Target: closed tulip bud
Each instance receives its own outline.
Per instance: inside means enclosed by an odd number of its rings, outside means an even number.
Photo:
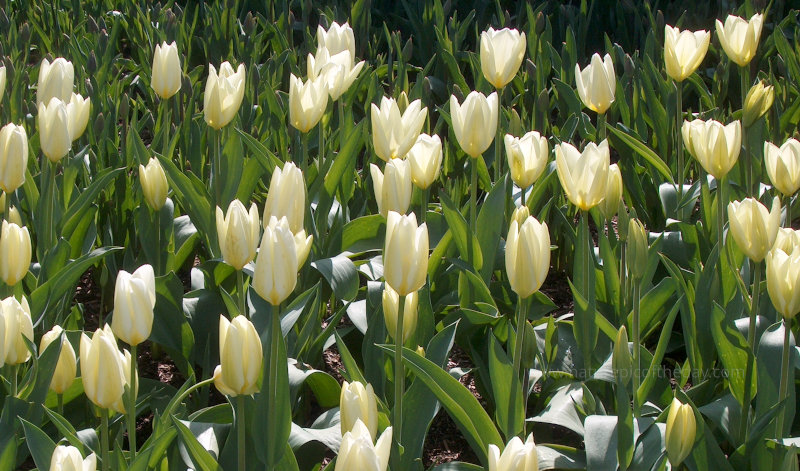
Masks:
[[[618,335],[615,343],[612,356],[612,367],[616,382],[620,385],[626,387],[631,383],[632,379],[631,373],[633,364],[632,357],[629,346],[626,326],[622,325],[618,332]]]
[[[226,215],[217,205],[216,210],[216,224],[220,248],[222,252],[223,261],[240,271],[244,266],[255,258],[259,242],[260,228],[260,222],[257,208],[255,204],[251,205],[249,212],[239,200],[235,200],[230,203]]]
[[[286,218],[277,219],[273,216],[265,228],[256,260],[252,284],[256,292],[273,306],[277,306],[291,294],[296,285],[299,265],[298,260],[298,250],[295,240],[295,235],[291,232]]]
[[[56,58],[51,64],[46,58],[42,62],[39,71],[37,91],[37,106],[43,104],[49,103],[52,98],[56,98],[65,103],[69,101],[73,92],[74,72],[73,64],[69,61],[63,58]]]
[[[541,223],[532,216],[527,216],[521,224],[515,210],[515,216],[512,220],[508,233],[505,251],[506,270],[511,288],[522,299],[528,298],[540,288],[546,277],[550,266],[550,238],[547,223]]]
[[[424,285],[428,267],[428,255],[429,243],[427,225],[417,226],[416,216],[412,213],[406,217],[392,210],[387,217],[385,244],[383,253],[384,275],[387,284],[400,295],[407,295],[418,290]]]
[[[304,217],[306,208],[305,201],[305,185],[302,172],[293,162],[287,162],[282,169],[276,168],[272,175],[263,215],[263,225],[268,225],[271,217],[280,218],[285,217],[292,232],[297,233],[304,229]]]
[[[0,278],[9,286],[13,286],[23,279],[29,270],[32,253],[30,235],[27,228],[4,220],[2,223],[2,230],[0,233]]]
[[[800,311],[800,250],[797,246],[787,247],[774,247],[766,256],[766,277],[769,296],[775,308],[785,319],[790,320]],[[785,252],[784,248],[793,249]]]
[[[50,462],[50,471],[97,471],[96,455],[92,453],[83,459],[77,447],[60,445],[55,447]]]
[[[555,146],[557,173],[562,186],[569,200],[576,206],[582,210],[587,211],[597,205],[604,199],[608,183],[608,175],[610,164],[610,154],[607,141],[603,140],[599,146],[593,143],[587,144],[582,153],[569,143],[563,142]]]
[[[495,30],[491,27],[481,34],[480,51],[481,68],[484,77],[497,89],[501,89],[513,79],[520,67],[526,51],[526,35],[515,29],[504,28],[500,30]]]
[[[23,297],[20,303],[14,296],[3,299],[0,303],[0,368],[4,365],[15,365],[27,362],[31,355],[23,338],[24,337],[31,341],[34,341],[33,327],[29,305],[27,299]]]
[[[681,82],[695,72],[705,57],[710,43],[710,32],[703,30],[698,31],[680,30],[676,27],[665,25],[664,55],[666,71],[671,78],[677,82]]]
[[[318,26],[317,31],[317,47],[327,49],[331,55],[335,55],[345,51],[349,52],[351,57],[355,57],[355,40],[353,30],[347,22],[341,25],[334,22],[327,31],[322,26]]]
[[[613,164],[609,166],[608,177],[608,182],[605,195],[599,206],[600,209],[606,219],[610,221],[617,212],[622,198],[623,190],[623,186],[621,174],[617,164]]]
[[[114,312],[112,322],[112,328],[115,336],[132,346],[137,345],[147,339],[151,333],[154,314],[153,310],[156,301],[154,272],[152,266],[145,264],[131,274],[124,270],[120,271],[117,276],[114,295]]]
[[[788,139],[780,148],[774,144],[767,142],[764,145],[764,161],[768,176],[775,187],[777,189],[786,196],[791,197],[800,189],[800,142],[795,139]]]
[[[6,67],[4,66],[0,66],[0,103],[2,103],[2,99],[5,94],[4,91],[5,91],[6,79]]]
[[[27,135],[24,127],[9,123],[0,130],[0,189],[7,193],[12,193],[24,183],[28,157],[28,144]]]
[[[780,225],[781,205],[778,197],[774,197],[770,212],[764,205],[754,198],[747,198],[741,202],[737,201],[729,202],[728,207],[729,229],[741,251],[754,262],[762,261],[775,242]]]
[[[716,20],[716,29],[719,41],[730,60],[741,66],[747,66],[753,58],[756,52],[760,38],[763,22],[763,14],[755,14],[751,18],[749,22],[741,17],[730,15],[726,18],[724,27],[722,21]]]
[[[377,156],[385,161],[404,158],[415,143],[418,137],[427,117],[427,107],[422,107],[421,100],[415,100],[408,105],[402,114],[396,100],[383,96],[379,107],[372,103],[371,108],[372,138],[374,150]]]
[[[161,99],[168,99],[177,93],[181,87],[182,73],[179,55],[176,43],[173,41],[170,45],[165,42],[156,46],[153,61],[151,80],[151,87]]]
[[[61,344],[61,348],[58,360],[49,388],[57,394],[62,394],[72,385],[77,373],[77,363],[76,354],[70,342],[67,340],[66,335],[62,335],[63,329],[57,325],[43,335],[40,344],[40,352],[44,352],[47,347],[54,341],[58,340]]]
[[[627,268],[633,278],[639,280],[643,275],[647,264],[649,247],[648,235],[647,231],[639,220],[635,218],[631,218],[629,222],[628,231],[627,262]]]
[[[690,122],[684,121],[682,128],[682,136],[687,149],[698,161],[704,169],[715,178],[719,180],[725,177],[735,164],[739,155],[742,137],[741,125],[740,121],[734,121],[726,126],[715,120],[694,120]]]
[[[392,434],[392,427],[387,427],[374,445],[368,427],[361,420],[357,420],[352,429],[344,434],[339,450],[334,471],[349,471],[353,470],[364,471],[386,471],[391,450]]]
[[[145,200],[147,204],[152,210],[157,211],[165,204],[169,187],[165,173],[159,161],[155,158],[151,158],[146,167],[140,164],[139,171],[140,182]]]
[[[602,60],[598,53],[594,53],[591,59],[591,63],[581,70],[577,63],[575,67],[575,73],[577,89],[579,96],[586,107],[600,114],[604,114],[615,100],[616,78],[613,63],[610,55],[606,53]]]
[[[481,156],[488,148],[495,136],[498,123],[499,104],[497,92],[494,92],[487,97],[480,92],[474,91],[469,94],[460,106],[456,96],[450,96],[450,110],[453,129],[460,146],[465,153],[474,158]]]
[[[350,383],[344,381],[341,391],[340,398],[340,422],[342,436],[352,430],[358,420],[361,420],[366,426],[373,441],[376,436],[378,425],[378,418],[377,401],[373,388],[371,384],[367,384],[365,389],[363,384],[357,381]]]
[[[81,95],[73,93],[70,101],[67,105],[67,112],[69,123],[70,134],[72,141],[77,140],[84,132],[88,123],[91,104],[90,98],[83,98]]]
[[[346,50],[332,56],[326,48],[321,48],[316,50],[316,55],[308,54],[307,69],[309,80],[317,80],[320,78],[327,86],[329,95],[333,101],[337,100],[343,93],[347,91],[358,76],[365,63],[364,60],[354,65],[354,59],[350,52]]]
[[[295,128],[304,133],[309,132],[319,121],[323,115],[326,109],[329,95],[327,83],[321,77],[314,80],[310,78],[304,83],[301,79],[291,74],[290,79],[289,102],[289,120],[291,125]]]
[[[539,467],[538,462],[538,456],[533,437],[533,434],[529,434],[524,444],[521,439],[515,436],[510,440],[501,454],[499,449],[495,444],[490,444],[488,449],[489,471],[538,471]]]
[[[126,365],[125,355],[118,349],[115,338],[110,326],[106,324],[102,329],[98,328],[93,334],[91,340],[84,332],[81,336],[80,355],[81,376],[85,394],[99,408],[118,410],[114,407],[123,402],[123,394],[127,385],[130,372]],[[130,359],[130,353],[126,356]]]
[[[4,213],[6,195],[4,192],[0,194],[0,213],[3,219],[7,220],[9,223],[13,223],[21,227],[22,227],[22,224],[19,212],[16,207],[12,206],[10,208],[8,214]]]
[[[39,133],[40,145],[42,151],[49,160],[54,163],[59,161],[69,152],[72,143],[70,117],[66,103],[61,101],[58,97],[54,97],[46,104],[41,102],[38,106],[38,115],[37,120]]]
[[[402,214],[406,213],[410,204],[412,189],[411,174],[408,161],[399,159],[386,162],[385,173],[381,173],[380,169],[374,164],[370,164],[370,170],[372,177],[375,196],[380,214],[386,217],[389,211],[394,211]]]
[[[504,139],[505,149],[512,180],[520,188],[528,188],[540,177],[548,160],[550,151],[547,138],[534,131],[526,133],[521,139],[506,133]]]
[[[261,341],[253,324],[244,316],[238,316],[229,322],[224,316],[220,316],[219,327],[219,348],[221,364],[216,367],[213,375],[216,388],[222,393],[228,396],[250,395],[259,391],[258,381],[262,368],[262,348]]]
[[[399,311],[399,296],[388,284],[384,286],[382,298],[382,302],[384,318],[387,330],[390,336],[393,340],[398,341],[395,337]],[[418,315],[418,292],[415,291],[407,295],[404,302],[403,331],[401,343],[406,343],[416,330]]]
[[[235,73],[229,62],[225,61],[220,65],[219,74],[213,65],[209,64],[209,74],[204,93],[204,118],[208,125],[217,130],[221,129],[232,121],[240,107],[244,95],[245,87],[245,65],[240,63]]]
[[[667,418],[666,429],[666,446],[667,456],[672,467],[676,468],[688,457],[692,450],[694,444],[696,433],[696,420],[691,404],[682,404],[680,400],[673,398]]]
[[[746,127],[750,126],[767,112],[774,102],[774,91],[773,86],[765,86],[763,81],[758,81],[748,92],[746,96],[743,111],[742,124]]]
[[[411,180],[415,186],[423,190],[429,188],[438,177],[441,171],[442,160],[443,156],[441,140],[438,135],[430,136],[424,133],[419,135],[414,145],[409,151],[407,155],[407,160],[410,164],[411,176]]]

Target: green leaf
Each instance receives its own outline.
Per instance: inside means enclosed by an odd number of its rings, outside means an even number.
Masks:
[[[188,427],[175,417],[173,416],[172,421],[179,434],[180,438],[197,470],[202,471],[222,471],[221,466],[211,455],[198,441]]]
[[[514,381],[514,375],[519,375],[520,371],[513,371],[513,365],[491,330],[488,334],[489,353],[488,360],[491,384],[495,405],[495,413],[496,421],[507,440],[523,431],[524,424],[523,393],[520,381]],[[511,386],[516,386],[513,391]],[[509,349],[511,344],[509,341]]]
[[[385,231],[386,219],[379,214],[374,214],[360,217],[351,221],[344,225],[342,232],[342,237],[341,250],[356,253],[365,252],[371,250],[379,250],[383,248],[385,240]]]
[[[101,191],[107,187],[113,180],[125,170],[124,168],[118,168],[106,172],[96,177],[92,182],[67,209],[64,214],[68,216],[63,225],[61,233],[61,237],[68,239],[79,224],[81,224],[87,215],[86,211],[92,203],[96,202]]]
[[[504,221],[505,211],[506,179],[501,179],[492,189],[482,205],[477,218],[477,237],[483,258],[483,264],[480,270],[481,276],[486,283],[488,283],[494,270],[496,254]]]
[[[730,390],[740,404],[744,403],[744,392],[745,372],[749,348],[746,341],[733,324],[726,317],[725,311],[715,302],[711,315],[711,331],[718,353],[723,365],[727,371]],[[752,384],[751,394],[755,396],[757,384],[754,376]]]
[[[156,301],[154,312],[153,328],[149,339],[158,343],[180,355],[177,357],[173,354],[173,359],[182,370],[187,373],[191,367],[190,362],[194,345],[194,334],[183,309],[183,284],[175,273],[171,273],[156,278]]]
[[[39,428],[21,417],[19,419],[22,424],[24,431],[27,445],[36,465],[39,470],[45,470],[50,468],[51,457],[57,445]]]
[[[642,157],[653,167],[666,178],[671,182],[675,182],[669,168],[656,153],[649,148],[642,142],[624,131],[613,126],[607,126],[607,130],[613,146],[616,150],[621,151],[626,148]]]
[[[481,269],[483,263],[482,254],[479,242],[475,234],[471,232],[466,221],[461,213],[445,192],[441,192],[439,195],[443,211],[449,230],[464,261],[465,261],[477,271]],[[471,243],[472,251],[470,255],[470,243],[467,238],[471,238]]]
[[[363,135],[363,129],[366,125],[366,119],[362,119],[350,133],[351,137],[345,140],[345,144],[336,156],[332,165],[324,177],[324,187],[327,195],[332,198],[340,185],[346,180],[352,181],[351,175],[347,175],[348,168],[354,168],[355,161],[365,141],[360,137]],[[313,196],[315,193],[313,190],[308,193]]]
[[[337,298],[343,300],[352,301],[355,297],[358,291],[359,285],[359,281],[357,269],[351,260],[342,253],[334,257],[318,260],[311,263],[311,266],[321,273],[331,287]]]
[[[288,366],[285,342],[280,327],[278,313],[274,311],[271,316],[271,327],[262,330],[261,339],[263,347],[263,381],[260,392],[255,395],[255,418],[254,429],[257,455],[270,468],[274,466],[281,460],[291,429],[291,406],[289,396]],[[273,428],[269,429],[270,422]]]

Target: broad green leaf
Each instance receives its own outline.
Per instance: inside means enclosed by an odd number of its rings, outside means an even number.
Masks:
[[[471,232],[466,221],[461,213],[445,192],[439,194],[444,215],[451,234],[461,255],[463,260],[473,267],[476,271],[481,269],[483,263],[483,259],[479,241],[476,235]]]
[[[204,471],[222,471],[221,466],[211,455],[198,441],[190,429],[179,420],[173,416],[173,423],[189,455],[197,470]]]
[[[660,157],[643,143],[637,139],[621,129],[618,129],[613,126],[607,126],[609,137],[614,148],[619,151],[626,149],[642,157],[654,168],[670,182],[674,181],[668,166],[663,161]]]
[[[56,444],[41,429],[23,418],[20,418],[24,431],[27,446],[31,454],[38,469],[42,470],[49,469],[52,454],[56,447]]]
[[[359,279],[357,269],[351,260],[343,254],[334,257],[314,261],[310,265],[321,273],[331,287],[334,293],[338,299],[343,300],[352,301],[355,297],[358,291],[359,285]]]

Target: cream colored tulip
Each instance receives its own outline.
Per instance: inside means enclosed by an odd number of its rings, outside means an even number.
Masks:
[[[474,158],[481,156],[491,144],[496,134],[498,122],[499,104],[498,96],[496,92],[491,93],[488,97],[477,91],[472,91],[460,105],[455,95],[450,97],[450,111],[453,130],[460,146],[465,153]]]
[[[27,299],[23,296],[21,302],[12,296],[0,301],[0,367],[7,365],[15,365],[27,362],[31,356],[23,337],[33,342],[34,338],[30,308]]]
[[[140,182],[145,201],[150,208],[155,211],[159,211],[166,201],[167,195],[169,188],[165,173],[159,161],[155,158],[151,158],[146,167],[140,164],[139,169],[139,174]]]
[[[779,249],[788,254],[792,254],[795,250],[800,251],[800,231],[787,228],[779,228],[776,237],[775,241],[771,250]]]
[[[639,280],[642,277],[647,266],[649,247],[648,232],[640,221],[635,218],[631,218],[629,222],[628,231],[627,262],[627,268],[633,279]]]
[[[598,53],[592,54],[591,63],[581,70],[577,63],[575,67],[575,73],[577,89],[579,96],[586,107],[600,114],[604,114],[615,100],[616,80],[615,71],[611,57],[608,53],[601,59]]]
[[[228,396],[249,395],[259,392],[258,380],[262,370],[262,347],[260,338],[253,324],[244,316],[239,315],[229,322],[224,316],[220,316],[219,325],[219,348],[221,364],[216,367],[213,375],[216,388],[223,394]]]
[[[623,185],[621,173],[617,164],[612,164],[609,168],[607,189],[604,197],[599,206],[600,209],[606,219],[611,220],[615,214],[616,215],[619,208],[619,205],[622,200],[623,190]]]
[[[361,382],[355,381],[351,383],[344,381],[341,389],[340,400],[340,423],[342,436],[352,430],[358,420],[361,420],[366,426],[373,441],[376,437],[378,425],[378,419],[377,400],[372,385],[368,383],[365,387]]]
[[[759,81],[747,93],[743,110],[742,119],[742,124],[746,127],[750,126],[768,111],[773,104],[774,100],[774,91],[773,86],[765,86],[763,81]]]
[[[305,200],[305,185],[302,172],[293,162],[286,162],[282,169],[276,167],[271,178],[263,215],[263,225],[268,225],[271,217],[279,218],[286,217],[292,232],[297,233],[303,230],[306,207]]]
[[[754,262],[762,261],[775,242],[780,225],[781,211],[780,199],[776,196],[773,200],[770,212],[762,203],[753,198],[747,198],[742,201],[733,201],[728,204],[729,230],[741,251]]]
[[[742,67],[748,65],[755,55],[759,43],[763,22],[763,14],[754,14],[749,21],[737,16],[729,15],[726,19],[724,25],[720,20],[716,20],[716,29],[719,41],[728,57],[734,62]]]
[[[326,48],[318,48],[315,55],[309,54],[307,61],[307,72],[310,80],[317,80],[321,77],[322,81],[327,85],[329,95],[334,102],[344,93],[348,90],[358,76],[365,63],[364,60],[354,65],[354,59],[348,49],[332,56]]]
[[[692,450],[696,434],[696,420],[691,404],[683,404],[677,398],[673,398],[667,418],[666,429],[666,449],[668,458],[671,465],[675,469],[688,457]]]
[[[18,225],[4,220],[2,223],[2,229],[0,232],[0,278],[9,286],[14,286],[23,279],[28,272],[31,261],[32,252],[30,236],[27,227]]]
[[[527,440],[523,443],[521,439],[516,436],[510,440],[501,454],[499,449],[495,444],[490,444],[488,452],[489,467],[489,471],[538,471],[539,467],[538,462],[538,456],[532,433],[527,436]]]
[[[77,140],[84,132],[88,123],[91,105],[91,101],[90,98],[83,98],[81,95],[73,93],[70,101],[67,105],[67,113],[69,121],[69,130],[72,141]]]
[[[382,296],[382,301],[383,313],[387,331],[393,340],[398,341],[395,337],[399,312],[399,295],[387,284],[385,284]],[[405,297],[403,319],[403,331],[401,343],[405,344],[408,340],[412,336],[416,329],[418,317],[418,292],[416,291],[409,294]]]
[[[522,299],[527,298],[539,290],[546,277],[550,267],[550,238],[547,223],[540,223],[536,218],[528,215],[528,209],[523,205],[515,211],[508,233],[505,251],[506,270],[511,288]]]
[[[299,264],[295,236],[291,231],[286,218],[277,219],[273,216],[265,228],[256,260],[252,286],[259,295],[276,307],[290,295],[296,286]]]
[[[800,250],[795,246],[793,251],[787,252],[780,247],[775,247],[766,255],[766,279],[769,296],[775,308],[785,319],[790,320],[800,311]]]
[[[427,274],[429,243],[427,225],[424,223],[418,227],[416,217],[413,213],[407,216],[402,215],[393,211],[389,211],[387,218],[385,245],[383,253],[384,275],[387,284],[400,295],[407,295],[418,290],[424,285]]]
[[[39,350],[41,355],[52,342],[57,340],[61,343],[61,347],[58,360],[51,380],[50,387],[56,394],[62,394],[72,385],[77,373],[77,363],[76,354],[71,344],[63,333],[63,329],[56,324],[52,329],[43,335],[40,344]]]
[[[547,163],[550,152],[549,145],[546,137],[542,136],[536,131],[532,131],[519,138],[506,134],[504,138],[505,149],[512,180],[521,190],[532,186],[541,175]]]
[[[230,203],[226,215],[218,205],[215,213],[218,238],[223,260],[237,270],[241,269],[255,258],[258,247],[260,231],[260,223],[258,211],[255,203],[251,204],[249,212],[239,200],[235,200]]]
[[[700,65],[707,53],[710,41],[710,32],[705,30],[693,31],[686,30],[682,31],[675,27],[666,24],[665,29],[664,56],[667,75],[677,82],[681,82],[693,74]]]
[[[429,188],[440,175],[443,156],[441,140],[438,135],[429,136],[429,135],[422,133],[418,137],[415,143],[409,151],[407,155],[407,160],[410,166],[411,176],[411,180],[414,185],[423,190]]]
[[[47,104],[43,103],[39,103],[37,121],[38,125],[40,145],[42,151],[49,160],[55,163],[61,160],[70,151],[72,142],[70,116],[68,109],[67,104],[54,96]]]
[[[322,26],[318,26],[317,31],[317,47],[327,49],[331,55],[335,55],[345,51],[349,52],[351,57],[355,57],[355,40],[353,30],[347,22],[341,25],[335,22],[326,31]]]
[[[110,326],[106,324],[102,329],[98,328],[93,334],[91,340],[84,332],[81,336],[80,357],[81,376],[85,394],[98,407],[119,411],[120,405],[124,413],[123,395],[125,388],[129,383],[130,373],[129,369],[130,353],[126,351],[128,364],[126,361],[126,355],[119,350],[116,344],[116,340]]]
[[[520,67],[525,55],[526,47],[526,35],[515,29],[504,28],[496,31],[491,27],[481,34],[480,51],[481,68],[484,77],[497,89],[501,89],[513,79]]]
[[[174,41],[169,45],[166,41],[156,46],[154,53],[151,80],[150,86],[161,99],[167,99],[173,96],[180,90],[182,83],[182,73],[180,60],[176,43]]]
[[[599,145],[589,142],[582,152],[570,144],[565,142],[555,145],[557,173],[562,186],[569,200],[581,210],[586,211],[597,205],[604,199],[608,183],[608,175],[610,164],[610,153],[607,141],[603,140]]]
[[[289,102],[289,122],[295,128],[304,133],[309,132],[320,120],[326,109],[329,95],[328,86],[323,77],[319,77],[315,80],[309,78],[305,83],[299,78],[291,74],[290,79]]]
[[[427,117],[427,107],[422,107],[421,100],[415,100],[408,105],[402,115],[396,100],[383,96],[379,107],[372,103],[371,108],[371,116],[373,145],[376,155],[385,161],[404,158],[415,143],[418,137]]]
[[[244,63],[240,64],[235,72],[228,61],[221,63],[218,73],[213,65],[209,63],[209,72],[204,93],[204,118],[208,125],[217,130],[221,129],[232,121],[241,106],[245,90],[246,72]]]
[[[141,266],[131,274],[124,270],[120,270],[116,279],[114,298],[114,309],[112,321],[112,329],[115,336],[133,347],[146,340],[150,335],[152,328],[156,300],[154,271],[151,265],[146,264]]]
[[[767,173],[773,185],[783,194],[790,197],[794,195],[800,188],[800,142],[793,138],[786,141],[780,148],[774,144],[765,141],[764,148],[764,160]]]
[[[7,193],[12,193],[24,183],[26,173],[28,157],[28,141],[26,132],[24,127],[9,123],[0,130],[0,189]]]
[[[70,99],[73,91],[74,75],[74,68],[72,63],[63,58],[57,58],[51,63],[47,59],[43,59],[39,70],[37,90],[37,106],[44,104],[49,103],[52,98],[57,98],[61,101],[67,103]]]
[[[70,446],[57,445],[53,452],[51,458],[49,471],[97,471],[97,461],[96,456],[93,452],[83,459],[77,447]]]
[[[733,167],[738,159],[740,151],[742,137],[741,124],[738,120],[731,123],[726,126],[719,122],[714,120],[703,121],[703,120],[684,121],[682,128],[682,135],[686,148],[700,163],[704,170],[719,180],[725,177]]]
[[[410,204],[412,191],[411,174],[408,161],[398,159],[387,162],[385,168],[385,173],[382,173],[378,167],[374,164],[370,164],[370,170],[373,182],[374,191],[379,213],[386,218],[389,211],[394,211],[402,214],[406,213]]]
[[[352,429],[344,434],[339,450],[334,471],[386,471],[391,450],[392,436],[392,427],[387,427],[373,446],[373,440],[367,427],[361,420],[357,420]]]

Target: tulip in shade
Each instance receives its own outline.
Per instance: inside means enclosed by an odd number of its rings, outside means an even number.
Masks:
[[[383,287],[382,302],[384,318],[386,324],[386,328],[391,338],[394,339],[397,325],[399,302],[399,296],[388,284]],[[403,317],[403,337],[400,343],[406,343],[416,330],[418,315],[418,292],[415,291],[407,295],[405,299]]]
[[[564,142],[555,146],[556,161],[559,180],[569,200],[583,211],[587,211],[598,204],[604,199],[608,183],[608,175],[610,164],[610,154],[607,141],[603,140],[599,145],[588,143],[583,152],[579,152],[575,147],[568,143]]]
[[[71,97],[70,102],[66,105],[69,122],[69,130],[72,141],[77,140],[83,134],[88,123],[91,104],[90,98],[83,98],[81,95],[73,93]]]
[[[326,109],[329,95],[327,83],[320,76],[316,80],[309,78],[305,83],[299,78],[291,74],[290,79],[289,102],[289,120],[290,124],[301,132],[306,133],[318,123]]]
[[[9,223],[6,219],[2,223],[2,229],[0,232],[0,277],[8,286],[14,286],[25,277],[30,267],[32,252],[30,236],[27,227],[21,227],[14,223]]]
[[[777,234],[775,241],[771,250],[779,249],[787,254],[791,254],[794,251],[800,249],[800,231],[795,230],[788,228],[779,228]]]
[[[240,64],[235,72],[229,62],[225,61],[220,65],[219,74],[213,65],[209,64],[209,74],[206,84],[204,95],[204,118],[208,125],[217,130],[221,129],[232,121],[240,107],[243,98],[245,87],[245,64]]]
[[[252,323],[244,316],[238,316],[229,322],[224,316],[220,316],[219,327],[219,347],[221,364],[216,367],[213,374],[215,385],[220,392],[228,396],[249,395],[258,392],[259,388],[257,383],[262,369],[262,348],[260,339]]]
[[[376,201],[378,206],[379,213],[385,217],[391,210],[402,214],[406,213],[410,204],[412,189],[411,174],[408,161],[399,159],[386,162],[385,173],[381,173],[378,167],[374,164],[370,164],[370,170],[372,178]]]
[[[622,199],[623,185],[621,174],[617,164],[613,164],[609,167],[608,178],[608,183],[605,196],[599,205],[599,207],[605,218],[608,220],[612,219],[619,209],[619,205]]]
[[[287,162],[282,169],[276,168],[272,175],[263,215],[263,225],[268,225],[271,217],[279,218],[286,217],[292,233],[297,233],[303,230],[305,210],[305,185],[302,172],[293,162]]]
[[[222,252],[223,261],[240,271],[244,266],[255,258],[259,242],[260,224],[258,210],[255,203],[251,204],[249,212],[239,200],[233,200],[229,206],[227,213],[223,215],[222,209],[216,206],[216,224],[220,248]]]
[[[515,29],[504,28],[500,30],[495,30],[491,27],[481,34],[480,51],[481,68],[484,77],[497,89],[502,88],[514,78],[523,60],[526,49],[526,35]]]
[[[785,319],[790,320],[800,311],[800,245],[797,240],[800,236],[796,234],[781,241],[776,240],[776,246],[766,255],[766,276],[768,293],[775,308]]]
[[[716,29],[719,41],[728,57],[734,62],[740,66],[747,66],[753,58],[756,52],[760,38],[763,22],[763,14],[754,14],[749,21],[737,16],[729,15],[726,19],[724,25],[720,20],[716,20]]]
[[[342,435],[351,431],[359,420],[364,423],[369,431],[371,439],[374,440],[377,433],[378,421],[377,401],[373,388],[371,384],[364,385],[357,381],[350,383],[344,381],[341,391],[340,398],[340,422]]]
[[[151,334],[156,299],[154,271],[151,265],[145,264],[131,274],[124,270],[120,271],[117,276],[114,295],[114,310],[112,322],[113,333],[120,339],[132,346],[137,345],[147,339]]]
[[[775,242],[780,225],[781,209],[779,198],[775,196],[770,212],[764,205],[754,198],[747,198],[741,202],[737,201],[729,202],[728,207],[729,229],[741,251],[754,262],[762,261]]]
[[[50,389],[57,394],[62,394],[72,385],[77,373],[77,363],[76,354],[71,344],[63,334],[63,329],[56,324],[52,329],[43,335],[40,344],[40,355],[54,341],[58,340],[61,344],[60,353],[50,385]]]
[[[740,121],[734,121],[726,126],[715,120],[699,120],[685,121],[682,127],[682,135],[686,150],[695,157],[704,169],[718,180],[724,178],[736,163],[740,152],[742,134]]]
[[[33,327],[29,305],[27,299],[23,297],[21,303],[12,296],[0,301],[0,367],[7,365],[15,365],[27,362],[31,355],[22,337],[26,337],[29,341],[34,341]]]
[[[97,471],[96,455],[93,452],[83,459],[77,447],[60,445],[55,447],[50,462],[50,471]]]
[[[742,124],[746,127],[750,126],[768,111],[774,101],[774,90],[773,86],[765,86],[763,81],[758,81],[748,92],[745,98],[745,102],[743,112]]]
[[[690,76],[699,67],[707,53],[710,41],[710,32],[703,30],[698,31],[680,30],[676,27],[665,25],[664,57],[667,74],[677,82],[681,82]]]
[[[297,280],[297,271],[308,254],[313,236],[305,237],[305,233],[301,232],[296,235],[292,233],[285,217],[279,220],[273,216],[265,229],[256,261],[252,284],[257,293],[271,304],[277,306],[289,296],[295,288]]]
[[[770,180],[777,189],[786,196],[793,196],[800,188],[800,142],[795,139],[788,139],[780,148],[774,144],[767,142],[764,145],[764,158],[766,170]]]
[[[151,158],[146,167],[140,164],[139,171],[140,182],[146,203],[152,210],[157,211],[165,204],[169,188],[165,173],[159,161],[155,158]]]
[[[441,140],[438,135],[429,136],[429,135],[422,133],[418,137],[416,142],[409,151],[407,155],[407,160],[410,166],[411,172],[411,180],[414,185],[423,190],[429,188],[438,177],[441,171],[441,167],[443,155]]]
[[[546,137],[542,136],[537,131],[532,131],[519,138],[506,134],[504,138],[505,149],[512,180],[520,189],[530,188],[541,175],[549,157],[549,145]]]
[[[69,101],[73,92],[74,72],[73,64],[69,61],[63,58],[56,58],[52,63],[45,59],[42,62],[39,71],[37,90],[37,106],[48,103],[52,98],[56,98],[65,103]]]
[[[345,51],[349,52],[351,57],[355,57],[355,40],[353,30],[347,22],[341,25],[335,22],[326,31],[322,26],[318,26],[317,31],[317,47],[327,49],[331,55],[335,55]]]
[[[54,97],[45,104],[44,102],[39,104],[37,121],[38,125],[40,144],[41,150],[48,159],[54,163],[59,161],[68,153],[71,148],[72,140],[71,131],[74,126],[70,124],[70,115],[68,110],[67,103],[62,101],[58,97]]]
[[[374,445],[370,432],[367,427],[361,420],[357,420],[351,430],[344,434],[339,450],[334,471],[386,471],[391,450],[392,434],[392,427],[387,427]]]
[[[525,442],[516,436],[511,439],[501,454],[497,445],[490,444],[488,449],[489,471],[538,471],[538,455],[532,434],[529,434]]]
[[[422,107],[421,100],[415,100],[409,104],[401,114],[397,101],[392,98],[382,97],[380,107],[372,103],[371,108],[372,134],[374,151],[378,157],[386,161],[403,158],[414,145],[427,118],[427,107]]]
[[[639,279],[643,276],[647,263],[649,249],[648,232],[638,219],[632,218],[629,222],[628,230],[627,267],[633,279]]]
[[[22,224],[19,212],[16,207],[12,206],[10,208],[8,214],[4,214],[5,209],[5,202],[6,194],[0,191],[0,215],[2,215],[2,218],[6,220],[10,223],[14,223],[22,228]]]
[[[455,95],[450,97],[450,108],[453,130],[460,146],[465,153],[474,158],[481,156],[488,148],[495,136],[498,123],[499,104],[497,92],[494,92],[487,97],[480,92],[472,91],[460,105]]]
[[[581,70],[577,63],[575,67],[575,73],[577,89],[579,95],[584,105],[599,114],[604,114],[615,100],[616,80],[614,68],[611,57],[608,53],[601,59],[598,53],[594,53],[591,59],[591,63]]]
[[[123,394],[126,386],[130,383],[130,365],[131,357],[128,351],[123,354],[117,347],[115,338],[110,326],[106,324],[102,329],[98,328],[93,334],[91,340],[84,332],[81,336],[80,355],[81,375],[85,394],[94,404],[101,408],[114,410],[121,413],[125,413]]]
[[[180,60],[176,43],[174,41],[170,44],[163,42],[156,46],[153,61],[151,80],[151,87],[161,99],[168,99],[177,93],[181,87],[182,74]]]
[[[6,193],[12,193],[24,183],[28,157],[28,144],[27,135],[24,127],[9,123],[0,130],[0,188]]]
[[[383,252],[384,272],[386,283],[402,297],[418,290],[424,285],[427,273],[429,244],[427,227],[425,223],[418,227],[416,217],[413,213],[407,216],[392,211],[388,213],[386,230],[385,247]]]
[[[540,288],[546,277],[550,266],[550,238],[547,223],[541,223],[533,217],[529,215],[527,207],[522,206],[515,211],[508,232],[505,253],[506,270],[512,290],[522,299],[528,298]]]
[[[675,397],[671,404],[667,419],[666,428],[666,448],[668,459],[674,470],[680,465],[691,452],[694,444],[696,433],[696,420],[691,404],[683,404]]]

